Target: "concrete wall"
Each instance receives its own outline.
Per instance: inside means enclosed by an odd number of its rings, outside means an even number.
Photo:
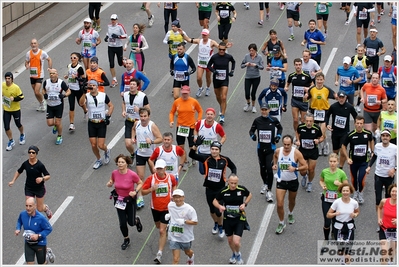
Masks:
[[[44,11],[57,3],[41,2],[43,3],[37,2],[28,2],[24,3],[18,2],[2,2],[2,13],[3,17],[2,26],[3,31],[2,38],[7,37],[7,35],[11,33],[19,27],[30,21],[30,20],[39,15]]]

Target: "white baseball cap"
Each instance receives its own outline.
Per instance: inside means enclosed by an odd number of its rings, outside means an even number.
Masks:
[[[84,22],[92,23],[92,20],[90,18],[86,18],[85,17]]]
[[[346,64],[350,64],[351,62],[351,58],[349,56],[345,56],[347,57],[344,57],[343,61],[344,65],[346,62]]]
[[[112,14],[110,18],[111,20],[113,19],[117,20],[115,19],[119,19],[118,18],[117,14]]]
[[[180,189],[177,189],[173,191],[172,196],[178,195],[179,196],[184,196],[184,191]]]
[[[159,159],[156,161],[155,168],[164,168],[166,167],[166,163],[165,160],[161,159]]]
[[[384,61],[388,61],[392,62],[392,57],[389,55],[387,55],[384,57]]]

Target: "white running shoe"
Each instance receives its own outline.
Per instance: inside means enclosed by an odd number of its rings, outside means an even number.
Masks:
[[[220,229],[219,227],[219,234],[218,234],[220,238],[224,238],[225,237],[225,233],[224,229]]]
[[[69,127],[69,131],[74,131],[75,129],[75,127],[73,123],[71,123]]]
[[[253,106],[252,109],[252,113],[256,113],[257,111],[255,106]]]
[[[260,194],[265,194],[265,192],[266,192],[268,188],[267,184],[264,184],[261,189]]]
[[[154,22],[154,15],[151,15],[151,16],[148,21],[149,27],[152,27]]]
[[[47,256],[49,261],[51,262],[49,263],[54,263],[55,257],[54,253],[53,253],[51,248],[47,248],[46,256]]]
[[[245,113],[246,112],[249,111],[250,107],[250,105],[248,102],[244,107],[243,109]]]
[[[270,203],[273,202],[273,195],[270,190],[267,190],[266,195],[266,201]]]

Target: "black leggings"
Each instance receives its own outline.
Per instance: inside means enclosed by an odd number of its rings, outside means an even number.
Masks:
[[[258,154],[258,158],[260,169],[260,174],[263,181],[263,183],[268,185],[268,189],[271,190],[273,185],[273,179],[274,181],[272,166],[274,151],[270,149],[271,150],[261,149],[260,148],[257,150]]]
[[[327,213],[330,208],[332,204],[332,202],[326,202],[324,199],[325,197],[323,193],[321,196],[322,205],[322,209],[324,220],[324,228],[330,228],[332,219],[327,218]]]
[[[17,127],[20,128],[22,127],[21,120],[21,110],[17,110],[19,111],[3,111],[3,120],[5,131],[11,130],[10,129],[11,116],[12,117],[14,117],[14,121]]]
[[[394,182],[394,178],[388,177],[382,177],[375,174],[374,179],[374,187],[376,199],[376,205],[379,205],[382,198],[382,191],[384,185],[385,187],[385,198],[389,198],[388,187]]]
[[[136,198],[134,198],[133,201],[127,202],[125,210],[123,210],[116,208],[118,216],[120,229],[124,237],[128,237],[129,233],[127,224],[131,225],[129,226],[134,226],[136,222],[135,217],[136,219]],[[114,201],[114,205],[116,203],[115,199]]]
[[[251,78],[245,79],[244,87],[245,89],[245,97],[248,102],[250,98],[251,96],[251,100],[254,101],[256,100],[256,95],[257,89],[260,83],[261,77],[256,77],[258,78]],[[252,93],[251,90],[251,85],[252,87]]]
[[[93,20],[98,20],[99,18],[100,11],[101,7],[101,3],[89,3],[89,8],[88,10],[90,19]]]
[[[169,26],[169,17],[171,17],[171,20],[172,22],[176,20],[177,18],[177,9],[173,10],[174,9],[164,9],[164,22],[165,22],[164,26],[165,34],[168,32]]]
[[[231,23],[227,23],[229,24],[222,24],[218,25],[218,36],[220,40],[228,40],[228,35],[231,28]]]
[[[123,47],[108,47],[108,56],[110,67],[111,69],[115,67],[115,61],[114,63],[115,54],[117,57],[118,65],[121,66],[123,65]]]
[[[70,89],[71,93],[68,97],[69,105],[69,109],[70,111],[74,111],[75,109],[75,97],[78,103],[79,103],[79,101],[82,95],[83,95],[83,91],[81,90],[71,90]]]

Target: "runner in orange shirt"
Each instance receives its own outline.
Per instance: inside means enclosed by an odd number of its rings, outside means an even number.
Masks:
[[[362,88],[361,101],[364,105],[364,115],[365,121],[364,128],[374,133],[377,128],[377,122],[383,105],[387,103],[387,97],[385,89],[380,85],[380,78],[378,73],[373,73],[371,79],[371,83],[365,83]]]
[[[168,205],[172,198],[172,192],[177,188],[177,183],[174,176],[171,174],[166,173],[166,162],[162,159],[158,159],[155,164],[156,173],[155,173],[148,177],[144,183],[141,191],[143,195],[151,194],[151,209],[155,225],[159,230],[160,237],[158,243],[159,249],[156,258],[154,259],[154,263],[161,264],[162,251],[165,245],[167,239],[166,230],[168,222],[168,216],[170,216],[168,213]]]
[[[194,98],[190,97],[190,86],[182,86],[181,93],[181,97],[175,100],[170,111],[169,116],[170,127],[172,128],[174,125],[174,118],[177,111],[176,138],[177,144],[184,150],[185,143],[185,139],[187,138],[189,147],[190,149],[194,144],[194,133],[195,123],[202,118],[203,110],[199,102]],[[196,111],[199,117],[195,118],[195,115]],[[184,163],[188,166],[188,160]],[[193,159],[193,165],[195,162]]]

